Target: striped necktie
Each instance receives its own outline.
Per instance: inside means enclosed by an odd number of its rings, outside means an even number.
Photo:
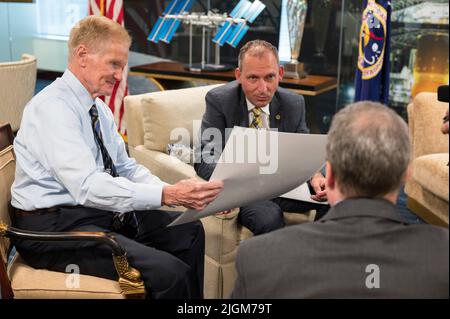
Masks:
[[[262,110],[259,108],[254,107],[251,111],[253,115],[253,120],[249,127],[252,128],[259,129],[263,129],[264,127],[262,119]]]
[[[111,158],[105,146],[104,147],[103,139],[101,131],[100,122],[98,116],[98,112],[97,108],[94,104],[89,111],[91,117],[94,136],[96,143],[102,155],[103,162],[105,170],[107,173],[114,177],[118,177],[117,171]]]
[[[96,143],[101,153],[103,161],[105,171],[109,174],[114,177],[118,177],[119,176],[116,169],[114,164],[104,144],[98,114],[98,110],[95,104],[91,108],[89,112],[91,117],[92,125],[93,132]],[[113,215],[113,229],[118,230],[120,229],[128,235],[132,237],[136,234],[138,225],[136,217],[133,212],[128,213],[124,213],[115,212]]]

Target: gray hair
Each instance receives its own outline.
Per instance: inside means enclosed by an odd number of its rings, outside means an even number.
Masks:
[[[79,21],[71,30],[68,42],[69,56],[69,62],[75,50],[78,45],[83,44],[93,50],[98,51],[101,46],[113,39],[116,39],[130,45],[132,40],[126,29],[116,22],[103,16],[90,15]]]
[[[242,68],[244,59],[246,54],[248,54],[252,56],[261,57],[267,52],[270,52],[276,57],[278,65],[280,64],[279,60],[279,56],[277,48],[270,43],[266,41],[262,40],[254,40],[245,44],[241,49],[239,55],[238,62],[238,66],[241,70]]]
[[[410,161],[410,149],[408,127],[404,120],[388,107],[378,103],[365,101],[350,105],[341,110],[334,116],[328,136],[327,153],[327,158],[333,170],[340,192],[347,197],[381,197],[400,188]]]

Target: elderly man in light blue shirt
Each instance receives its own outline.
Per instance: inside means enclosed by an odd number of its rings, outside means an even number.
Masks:
[[[127,155],[124,142],[117,131],[112,113],[99,97],[111,95],[115,83],[120,80],[128,59],[128,52],[131,40],[127,32],[118,24],[104,17],[89,16],[78,23],[71,31],[69,42],[69,66],[62,76],[32,99],[25,109],[20,129],[14,143],[17,160],[16,176],[12,189],[12,205],[16,208],[17,224],[21,228],[37,231],[112,231],[117,233],[117,239],[127,251],[131,265],[141,271],[142,277],[153,298],[202,298],[203,292],[204,234],[200,222],[170,228],[165,227],[177,216],[173,213],[156,210],[164,205],[178,205],[201,210],[217,197],[223,186],[222,182],[202,182],[195,180],[185,180],[173,185],[166,184]],[[108,250],[102,245],[87,243],[66,244],[36,243],[16,241],[17,249],[23,258],[34,267],[62,271],[70,264],[78,264],[81,273],[115,279],[117,275]]]

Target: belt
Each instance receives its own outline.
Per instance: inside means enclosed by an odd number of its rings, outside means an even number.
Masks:
[[[76,206],[58,206],[47,208],[30,211],[26,211],[18,209],[15,209],[15,215],[19,217],[33,216],[53,213],[57,213],[62,209],[73,209],[81,207],[80,205]]]

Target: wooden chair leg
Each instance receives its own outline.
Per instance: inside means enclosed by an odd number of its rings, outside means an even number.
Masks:
[[[414,213],[422,219],[427,223],[430,224],[444,227],[448,227],[448,224],[444,221],[431,212],[431,211],[414,199],[410,197],[408,197],[407,204],[407,208],[414,212]]]
[[[0,278],[1,298],[4,299],[13,299],[14,295],[12,289],[9,279],[7,275],[7,269],[5,264],[2,259],[3,259],[0,254]]]

